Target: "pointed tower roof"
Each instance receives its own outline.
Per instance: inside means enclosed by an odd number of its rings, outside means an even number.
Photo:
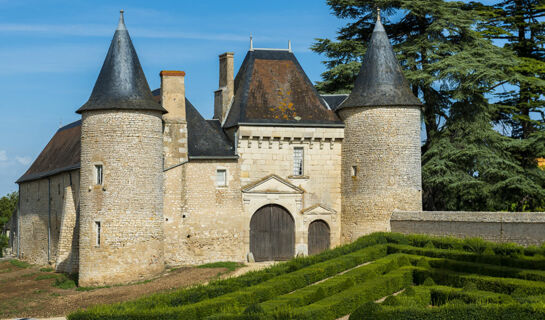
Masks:
[[[80,113],[84,111],[97,110],[112,110],[116,109],[143,110],[154,110],[166,113],[165,109],[153,99],[151,92],[125,24],[124,24],[123,9],[120,13],[120,18],[119,23],[112,40],[105,60],[89,100],[80,108],[75,112]]]
[[[417,106],[422,104],[418,98],[414,96],[405,77],[404,76],[381,21],[380,14],[380,10],[378,11],[377,21],[374,28],[371,39],[360,70],[354,85],[354,89],[349,96],[336,110],[352,107],[381,106]]]

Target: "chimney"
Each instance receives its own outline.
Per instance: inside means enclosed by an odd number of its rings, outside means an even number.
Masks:
[[[164,127],[163,138],[164,160],[164,169],[170,168],[188,160],[187,141],[187,126],[186,117],[185,88],[184,79],[185,75],[185,71],[160,71],[161,81],[161,101],[163,108],[168,112],[163,115]]]
[[[234,94],[234,52],[227,52],[219,55],[219,89],[214,92],[214,119],[218,119],[222,123],[227,115],[228,109],[232,101]]]

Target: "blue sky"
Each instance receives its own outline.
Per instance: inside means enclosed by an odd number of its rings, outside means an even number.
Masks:
[[[312,81],[318,81],[325,68],[321,63],[322,57],[310,51],[309,47],[317,37],[333,37],[343,22],[332,15],[324,0],[228,1],[156,1],[0,0],[0,175],[0,196],[18,189],[14,181],[24,173],[58,128],[79,118],[75,112],[89,97],[117,24],[120,9],[125,9],[125,20],[151,89],[159,88],[159,70],[184,70],[186,74],[186,95],[206,118],[211,118],[213,110],[213,92],[218,86],[218,55],[227,51],[235,51],[235,71],[239,67],[249,47],[249,34],[254,35],[254,47],[286,48],[290,39],[295,54]]]

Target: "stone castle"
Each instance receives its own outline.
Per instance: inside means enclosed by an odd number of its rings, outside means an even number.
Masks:
[[[412,93],[395,56],[379,17],[351,95],[320,95],[306,75],[291,50],[250,48],[236,76],[234,72],[234,54],[229,52],[219,55],[219,88],[214,94],[214,118],[205,120],[186,97],[183,71],[161,71],[161,89],[150,90],[121,14],[120,21],[89,100],[78,110],[81,120],[60,128],[28,170],[18,181],[20,193],[18,216],[18,257],[33,263],[54,265],[58,271],[79,273],[79,284],[86,286],[135,281],[151,277],[163,271],[165,266],[224,261],[251,261],[284,260],[296,256],[312,254],[346,243],[371,232],[390,230],[390,217],[394,210],[422,211],[420,149],[421,103]]]

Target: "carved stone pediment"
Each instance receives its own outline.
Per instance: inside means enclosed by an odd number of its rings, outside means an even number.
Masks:
[[[304,215],[336,215],[337,213],[336,211],[328,207],[321,204],[316,204],[312,206],[302,210],[301,213]]]
[[[305,193],[303,189],[276,175],[272,174],[261,179],[242,188],[242,193],[259,193],[263,194],[265,193],[288,194],[300,194]]]

